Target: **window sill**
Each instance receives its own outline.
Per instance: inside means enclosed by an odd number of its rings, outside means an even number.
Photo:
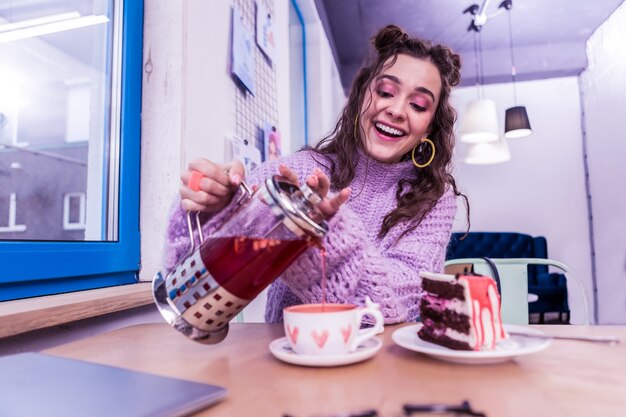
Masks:
[[[35,330],[129,309],[149,304],[153,302],[150,282],[140,282],[136,284],[117,286],[91,290],[4,302],[0,303],[0,338],[8,337]]]

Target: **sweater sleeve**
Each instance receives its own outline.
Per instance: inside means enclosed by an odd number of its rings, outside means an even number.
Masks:
[[[446,248],[449,241],[456,208],[456,196],[449,190],[440,199],[435,206],[425,217],[418,227],[393,244],[404,228],[396,226],[377,248],[368,238],[363,222],[350,208],[343,205],[330,222],[330,230],[324,241],[327,254],[327,270],[326,301],[336,303],[354,303],[363,305],[366,296],[379,303],[387,324],[414,320],[418,315],[418,304],[421,294],[420,271],[440,272],[443,268]],[[283,281],[302,302],[320,302],[322,297],[321,273],[311,271],[321,271],[319,250],[309,249],[282,276]]]

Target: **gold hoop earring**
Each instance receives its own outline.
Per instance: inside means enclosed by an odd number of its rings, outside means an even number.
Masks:
[[[359,139],[357,135],[358,127],[358,123],[359,115],[358,112],[355,118],[354,129],[354,137],[357,142],[358,142]]]
[[[416,150],[423,142],[418,143],[413,149],[412,154],[412,161],[416,167],[420,168],[424,168],[430,165],[434,159],[436,149],[434,144],[433,141],[427,138],[424,138],[424,142],[425,142],[429,143],[432,149],[432,153],[429,160],[424,164],[421,165],[417,163],[416,159],[415,158],[415,152]]]

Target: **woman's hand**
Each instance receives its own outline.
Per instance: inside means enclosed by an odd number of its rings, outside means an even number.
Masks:
[[[317,207],[324,215],[328,220],[338,211],[339,207],[347,201],[351,191],[350,188],[343,188],[340,192],[329,198],[327,198],[330,187],[330,180],[326,174],[320,169],[316,168],[311,175],[306,178],[306,184],[322,198],[322,202]],[[286,166],[281,164],[279,167],[279,173],[295,184],[299,184],[298,176]]]
[[[183,209],[189,211],[214,213],[219,211],[227,205],[244,177],[245,171],[242,163],[238,161],[234,161],[229,164],[223,165],[214,163],[206,159],[201,158],[195,160],[190,163],[187,170],[182,173],[181,178],[183,184],[180,189],[181,203]]]

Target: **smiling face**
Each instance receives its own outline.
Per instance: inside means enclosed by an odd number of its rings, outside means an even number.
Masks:
[[[359,122],[365,147],[372,158],[382,163],[396,163],[425,137],[438,105],[441,88],[441,79],[438,69],[433,63],[404,54],[400,54],[393,65],[385,64],[382,71],[372,82],[364,98]]]

